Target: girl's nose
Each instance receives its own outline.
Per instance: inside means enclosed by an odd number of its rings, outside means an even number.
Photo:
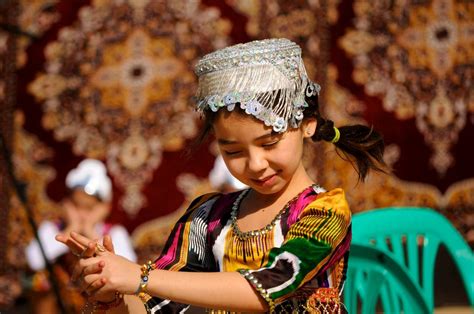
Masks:
[[[267,168],[268,166],[268,162],[265,157],[265,154],[263,154],[258,152],[254,152],[249,154],[248,165],[248,169],[252,172],[257,173],[261,172]]]

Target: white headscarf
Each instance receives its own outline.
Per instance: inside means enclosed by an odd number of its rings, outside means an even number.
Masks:
[[[89,195],[98,197],[101,200],[107,202],[111,200],[112,196],[112,184],[110,179],[107,175],[107,170],[105,166],[101,161],[93,159],[85,159],[74,169],[69,172],[66,178],[66,186],[71,190],[79,188]]]

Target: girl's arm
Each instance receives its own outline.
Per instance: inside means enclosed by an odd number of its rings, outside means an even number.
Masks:
[[[149,272],[148,285],[146,289],[148,294],[165,300],[152,306],[153,312],[162,309],[170,300],[181,303],[207,308],[240,311],[262,312],[267,311],[268,307],[264,301],[255,291],[244,277],[236,272],[182,272],[156,269]],[[73,271],[72,279],[80,284],[89,294],[99,298],[106,295],[110,300],[110,295],[116,291],[128,295],[133,295],[139,287],[141,274],[140,265],[133,263],[122,257],[109,252],[96,252],[97,256],[80,260]]]
[[[217,272],[209,273],[177,272],[161,270],[157,269],[150,272],[149,281],[147,290],[150,295],[157,296],[186,304],[190,304],[205,308],[220,309],[231,311],[263,312],[268,311],[267,305],[255,291],[243,276],[236,272]]]
[[[197,199],[191,204],[190,208],[177,224],[172,233],[162,256],[157,262],[158,267],[173,270],[169,271],[156,270],[152,271],[149,287],[150,294],[156,297],[148,301],[147,305],[151,308],[165,312],[170,312],[188,307],[177,303],[185,299],[185,304],[194,304],[200,306],[213,308],[220,307],[223,303],[232,307],[236,304],[244,310],[261,311],[266,309],[265,304],[253,290],[249,283],[239,273],[213,273],[213,268],[201,269],[193,244],[202,242],[200,237],[206,237],[198,232],[183,232],[188,229],[193,230],[194,217],[203,217],[205,213],[209,211],[215,200],[212,195],[206,195]],[[124,259],[109,253],[100,253],[100,259],[106,263],[100,277],[93,271],[85,278],[88,282],[81,282],[84,288],[108,272],[107,281],[107,285],[102,290],[100,284],[89,286],[98,289],[96,296],[101,295],[104,302],[113,298],[113,288],[115,283],[115,290],[125,291],[123,286],[117,285],[117,281],[131,283],[128,293],[133,294],[138,287],[140,280],[140,273],[139,266]],[[74,233],[69,237],[58,237],[59,241],[69,246],[72,251],[79,255],[91,240]],[[83,272],[84,267],[98,263],[98,257],[87,259],[82,259],[78,264],[77,276]],[[216,291],[223,297],[220,301],[215,299]],[[221,288],[230,286],[226,295]],[[227,302],[234,295],[234,301]],[[92,244],[92,254],[95,249]],[[124,307],[121,311],[127,312]],[[189,234],[193,238],[188,238]]]
[[[155,270],[152,273],[150,282],[148,286],[148,292],[154,295],[153,291],[160,293],[162,298],[175,300],[182,303],[189,304],[205,308],[224,309],[236,311],[259,312],[263,312],[268,311],[266,305],[253,291],[243,277],[236,273],[193,273],[162,271]],[[127,313],[140,314],[145,314],[146,310],[142,302],[138,297],[130,295],[125,295],[123,304],[116,308],[111,309],[106,313],[117,314],[123,314]],[[170,290],[167,284],[160,286],[163,281],[165,284],[167,279],[169,283],[175,283]],[[214,280],[218,280],[215,289],[210,289]],[[238,286],[243,287],[242,293],[238,291]],[[234,281],[243,281],[243,286],[241,282],[234,285]],[[184,283],[178,283],[178,280],[184,280]],[[154,279],[155,275],[162,278]],[[203,277],[204,283],[203,283],[199,277]],[[189,290],[189,294],[183,296]],[[221,300],[220,304],[215,300]]]

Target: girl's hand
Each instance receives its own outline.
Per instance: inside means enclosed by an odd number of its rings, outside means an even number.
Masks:
[[[140,282],[140,273],[141,275],[140,265],[134,263],[120,256],[114,254],[114,249],[110,236],[105,236],[103,240],[105,251],[98,250],[97,241],[92,241],[88,238],[74,232],[67,237],[60,235],[56,237],[57,240],[67,245],[75,255],[83,255],[74,268],[71,280],[78,282],[82,289],[91,294],[117,291],[124,294],[134,294],[137,289]]]
[[[86,237],[82,236],[75,232],[68,233],[60,233],[54,238],[58,241],[64,244],[68,247],[72,254],[80,258],[93,256],[94,250],[93,245],[90,244],[95,242],[95,241]]]
[[[91,257],[94,255],[96,248],[96,243],[98,243],[98,240],[93,240],[75,232],[72,232],[68,234],[58,234],[55,238],[57,241],[62,243],[69,247],[72,254],[78,257],[83,258]],[[106,235],[103,239],[103,245],[107,251],[114,253],[114,247],[110,236]]]
[[[102,295],[106,293],[110,296],[112,292],[114,293],[117,291],[124,294],[134,294],[139,286],[141,270],[139,265],[132,262],[123,257],[119,256],[107,251],[103,252],[98,251],[96,257],[81,259],[74,268],[71,280],[75,281],[85,292],[97,298],[97,294]]]
[[[97,241],[92,241],[88,238],[77,233],[72,232],[71,234],[61,234],[56,236],[56,240],[63,243],[68,246],[72,253],[77,256],[82,256],[79,261],[88,259],[96,254],[97,248]],[[115,298],[115,292],[110,291],[110,292],[100,290],[106,283],[106,278],[102,278],[87,286],[82,282],[76,282],[92,299],[103,302],[109,302]],[[103,240],[103,247],[109,252],[114,253],[114,247],[110,236],[106,235]],[[88,274],[99,273],[101,272],[105,262],[99,262],[96,266],[88,269],[84,276]],[[73,274],[72,281],[76,281],[78,276],[74,273],[78,271],[74,269]],[[79,263],[76,263],[75,269],[77,268]]]

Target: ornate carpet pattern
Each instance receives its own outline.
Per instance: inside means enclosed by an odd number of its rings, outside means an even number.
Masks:
[[[355,14],[354,24],[339,41],[340,45],[353,60],[354,68],[352,76],[356,83],[363,85],[367,94],[381,97],[384,109],[392,113],[400,120],[415,119],[417,129],[423,136],[425,141],[433,151],[428,161],[442,176],[455,162],[451,151],[465,125],[469,114],[473,114],[474,93],[472,87],[472,76],[474,72],[474,24],[474,3],[467,1],[444,0],[422,1],[412,3],[398,2],[377,2],[374,6],[372,1],[356,0],[353,5]]]
[[[474,133],[474,92],[472,80],[474,75],[474,5],[471,1],[439,0],[408,2],[404,1],[224,0],[96,0],[79,2],[62,0],[16,0],[0,6],[0,129],[13,155],[17,176],[27,183],[29,199],[36,204],[37,221],[59,214],[58,202],[64,195],[64,177],[82,158],[91,157],[105,161],[114,186],[112,221],[124,224],[133,235],[141,260],[159,253],[170,226],[195,196],[211,190],[207,177],[213,165],[215,150],[208,141],[186,158],[185,153],[198,133],[200,122],[192,107],[196,83],[193,67],[199,57],[210,51],[230,44],[269,37],[287,37],[301,45],[310,77],[322,85],[321,107],[324,113],[339,125],[360,123],[373,126],[383,133],[387,146],[385,158],[394,169],[393,175],[373,174],[363,183],[359,183],[351,164],[342,160],[329,144],[309,144],[304,163],[318,183],[329,189],[339,186],[345,188],[353,212],[394,205],[429,206],[446,215],[470,243],[474,243],[474,169],[471,150]],[[6,177],[5,161],[0,155],[0,218],[8,223],[8,231],[0,231],[1,244],[16,239],[25,245],[31,235],[17,233],[29,227]],[[22,259],[19,245],[13,252],[0,247],[2,268]]]
[[[94,1],[92,5],[80,9],[78,22],[60,30],[57,41],[50,43],[45,50],[46,61],[45,70],[29,85],[29,90],[43,106],[44,114],[42,121],[43,127],[54,131],[55,138],[60,141],[71,141],[74,154],[107,160],[107,165],[115,181],[125,192],[120,204],[129,215],[134,216],[147,202],[141,191],[160,164],[163,150],[174,151],[182,149],[184,141],[196,135],[196,118],[189,107],[195,88],[195,79],[192,69],[193,63],[203,52],[224,46],[227,42],[228,23],[220,18],[217,10],[202,8],[197,1],[132,1],[125,3],[114,1]]]

